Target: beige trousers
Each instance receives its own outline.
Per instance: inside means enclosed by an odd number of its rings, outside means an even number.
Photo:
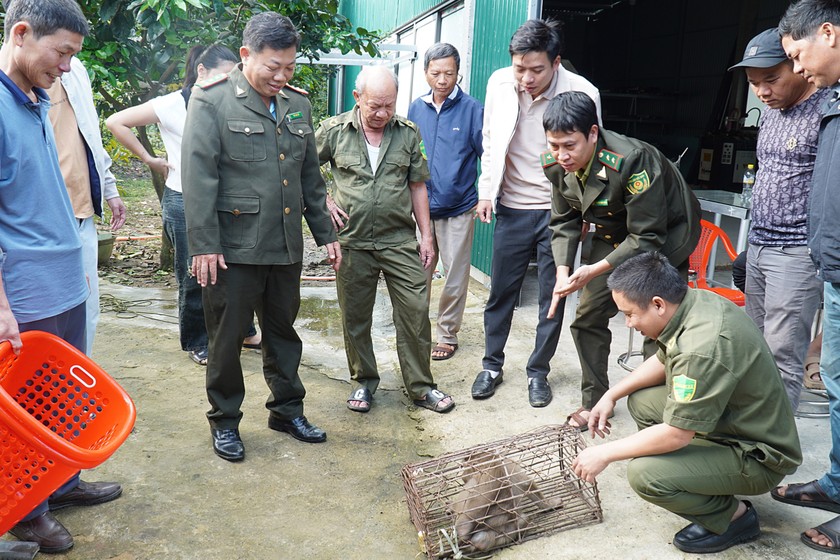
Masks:
[[[471,255],[474,226],[473,209],[459,216],[430,220],[435,241],[435,250],[440,259],[441,273],[446,277],[443,289],[440,295],[436,331],[436,342],[456,345],[458,341],[457,335],[461,327],[470,278]],[[431,266],[426,270],[429,296],[431,296],[431,282],[435,267]]]

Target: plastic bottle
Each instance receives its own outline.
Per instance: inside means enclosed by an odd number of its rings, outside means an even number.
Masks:
[[[748,164],[743,176],[741,199],[745,205],[750,205],[751,203],[753,188],[755,181],[755,172],[753,164]]]

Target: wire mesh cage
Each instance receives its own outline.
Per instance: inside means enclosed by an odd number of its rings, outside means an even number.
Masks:
[[[601,522],[603,518],[597,486],[580,480],[571,469],[572,461],[585,446],[580,431],[568,426],[547,426],[519,435],[444,455],[434,459],[407,465],[401,471],[411,520],[418,532],[421,549],[432,559],[453,557],[466,558],[560,531]]]

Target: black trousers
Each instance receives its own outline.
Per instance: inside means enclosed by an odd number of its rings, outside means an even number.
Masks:
[[[302,350],[302,343],[293,326],[300,306],[300,278],[302,263],[288,265],[258,265],[228,264],[227,270],[219,270],[216,284],[203,288],[203,302],[209,342],[206,381],[207,394],[211,407],[207,414],[211,426],[218,429],[236,428],[242,416],[240,408],[244,399],[245,389],[240,358],[240,351],[255,311],[262,329],[263,374],[271,393],[265,405],[272,415],[288,420],[302,414],[305,390],[298,373]]]

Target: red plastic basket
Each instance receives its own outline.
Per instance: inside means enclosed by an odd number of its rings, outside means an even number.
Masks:
[[[9,343],[0,344],[0,534],[4,533],[81,469],[91,468],[105,461],[127,438],[133,427],[136,415],[135,407],[127,393],[103,370],[85,355],[59,337],[40,331],[30,331],[21,334],[23,347],[19,355],[15,356]]]

